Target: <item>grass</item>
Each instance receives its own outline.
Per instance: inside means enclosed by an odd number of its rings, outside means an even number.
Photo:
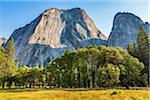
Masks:
[[[25,89],[21,88],[23,89],[1,89],[0,92],[0,100],[150,100],[149,95],[150,95],[149,93],[150,91],[148,89],[136,90],[130,90],[112,89],[103,90],[89,89],[27,89],[29,88]]]

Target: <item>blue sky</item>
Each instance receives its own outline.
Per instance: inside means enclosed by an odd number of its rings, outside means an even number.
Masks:
[[[53,7],[63,9],[69,9],[77,7],[84,9],[94,22],[99,30],[105,34],[107,36],[109,36],[112,27],[113,19],[114,17],[117,12],[129,12],[133,13],[138,16],[145,22],[145,21],[150,22],[150,4],[149,0],[125,0],[127,1],[121,0],[123,1],[119,0],[6,0],[4,1],[0,0],[0,37],[4,37],[9,38],[9,37],[16,28],[22,27],[29,23],[45,10]]]

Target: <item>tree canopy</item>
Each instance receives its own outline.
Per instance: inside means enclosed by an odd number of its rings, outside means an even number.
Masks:
[[[47,68],[47,71],[53,75],[57,76],[58,77],[53,77],[54,79],[50,81],[52,85],[53,82],[57,85],[68,87],[90,87],[107,86],[122,85],[137,86],[141,83],[140,82],[139,78],[142,70],[143,70],[144,66],[138,59],[133,57],[126,51],[122,49],[118,48],[114,48],[110,47],[101,46],[99,47],[91,47],[78,49],[78,50],[73,52],[67,51],[64,54],[61,58],[57,58],[54,62],[50,63]]]

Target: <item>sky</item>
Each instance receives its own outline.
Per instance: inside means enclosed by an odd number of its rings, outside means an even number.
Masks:
[[[18,28],[21,27],[22,27],[29,23],[36,18],[44,11],[47,9],[51,8],[68,9],[74,8],[77,7],[84,9],[92,20],[93,20],[98,29],[107,36],[110,34],[113,22],[113,19],[116,13],[119,12],[129,12],[134,14],[140,17],[144,22],[149,22],[150,24],[150,0],[0,0],[0,37],[2,37],[9,38],[13,31]]]

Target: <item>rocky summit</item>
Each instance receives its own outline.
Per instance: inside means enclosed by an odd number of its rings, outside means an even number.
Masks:
[[[13,38],[16,52],[15,56],[20,65],[26,65],[32,67],[36,65],[36,64],[40,65],[44,63],[47,59],[51,59],[49,60],[52,61],[58,57],[60,57],[63,52],[68,49],[74,50],[81,47],[85,47],[91,45],[107,45],[107,38],[102,32],[97,29],[94,23],[83,9],[77,8],[72,9],[68,10],[62,10],[54,8],[52,8],[45,11],[30,23],[25,26],[15,30],[11,36],[10,38]]]
[[[108,46],[118,47],[122,47],[126,49],[129,43],[136,43],[137,41],[138,32],[141,25],[143,25],[145,29],[145,31],[149,33],[150,31],[149,32],[150,28],[150,24],[146,22],[145,24],[138,16],[137,16],[131,13],[117,13],[114,18],[112,30],[109,37],[108,42]]]

